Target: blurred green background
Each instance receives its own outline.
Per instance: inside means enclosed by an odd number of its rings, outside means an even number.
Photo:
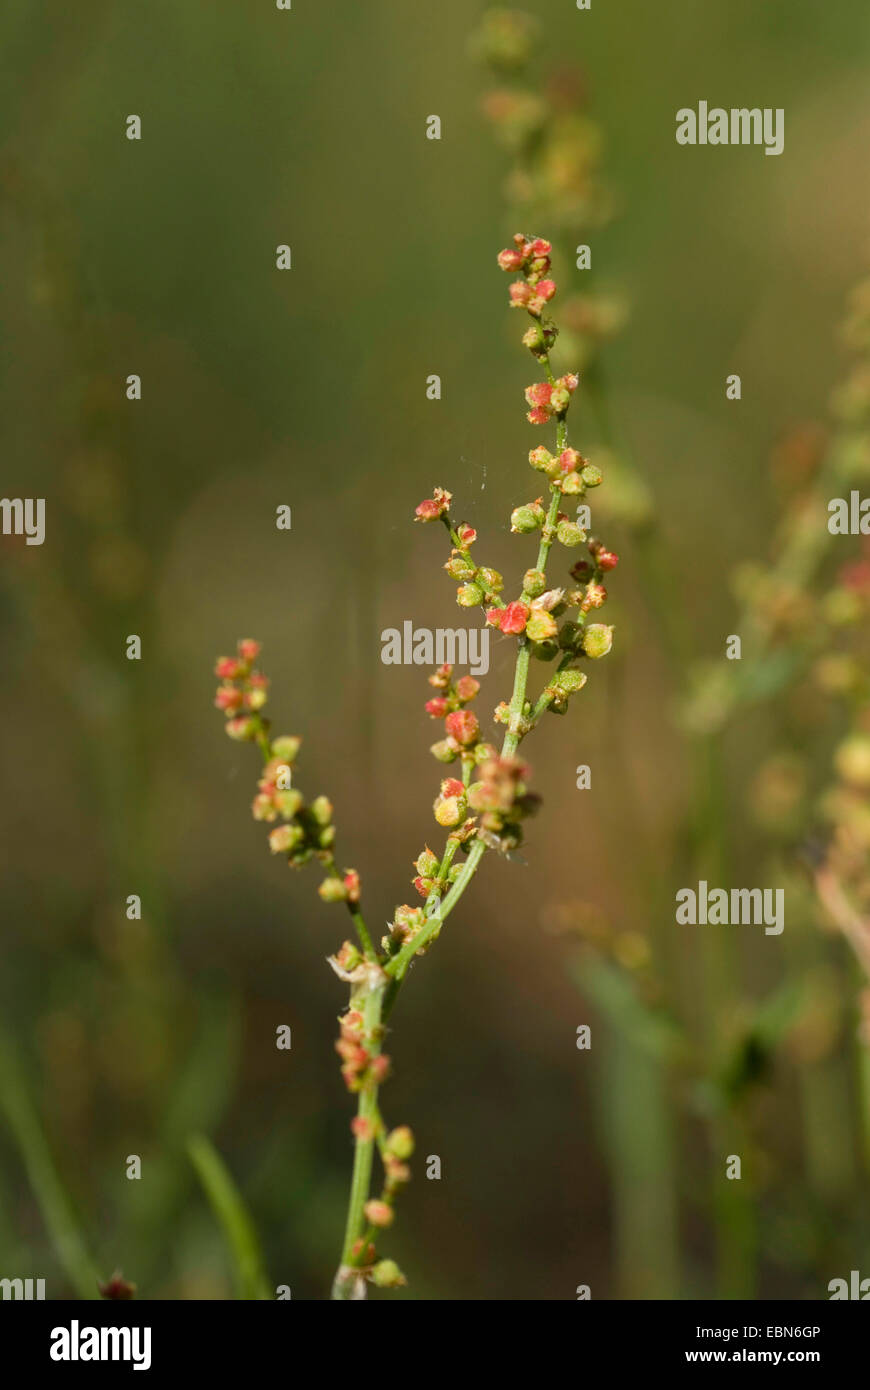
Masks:
[[[480,111],[491,80],[467,55],[483,5],[337,0],[277,12],[269,0],[92,0],[78,6],[7,0],[0,17],[0,434],[4,495],[47,498],[46,544],[2,540],[2,965],[0,989],[0,1275],[47,1277],[49,1297],[70,1295],[69,1268],[46,1226],[44,1142],[100,1274],[119,1266],[147,1298],[231,1298],[232,1264],[184,1149],[191,1132],[209,1133],[234,1174],[262,1237],[271,1280],[300,1297],[324,1297],[338,1256],[351,1158],[350,1112],[332,1048],[344,991],[323,960],[340,942],[345,921],[273,858],[249,812],[257,758],[227,742],[213,707],[213,659],[243,635],[261,639],[276,731],[301,734],[300,785],[335,801],[341,859],[359,867],[375,927],[413,895],[411,862],[435,829],[429,809],[438,781],[422,671],[380,664],[384,626],[460,626],[440,535],[410,524],[416,502],[442,484],[481,535],[477,548],[513,582],[533,560],[532,542],[508,534],[509,509],[532,495],[522,388],[535,377],[494,256],[516,227],[503,195],[509,162]],[[418,1135],[416,1172],[389,1242],[417,1298],[562,1299],[589,1283],[593,1297],[826,1297],[827,1280],[870,1265],[867,1126],[853,1013],[857,982],[846,948],[803,914],[778,938],[728,927],[726,970],[717,935],[673,925],[673,893],[703,875],[705,846],[727,838],[732,887],[774,882],[746,793],[787,718],[776,701],[737,721],[717,746],[722,774],[718,832],[692,819],[697,747],[676,714],[694,661],[720,657],[735,622],[730,570],[767,552],[781,505],[767,463],[783,432],[824,412],[846,358],[835,337],[845,295],[864,269],[870,210],[870,12],[856,0],[668,0],[575,8],[570,0],[538,0],[540,68],[580,75],[615,213],[606,226],[523,227],[560,235],[559,290],[583,289],[565,249],[588,240],[597,283],[625,294],[631,319],[602,353],[617,441],[644,479],[654,520],[605,530],[622,555],[607,611],[618,641],[564,721],[548,720],[526,750],[544,806],[518,864],[488,859],[434,951],[416,966],[394,1017],[385,1115]],[[674,113],[699,102],[785,108],[785,150],[677,147]],[[495,643],[480,713],[509,695],[512,645]],[[592,450],[602,429],[580,386],[571,419],[572,443]],[[798,734],[820,767],[829,755],[824,714]],[[740,1197],[722,1183],[727,1153],[745,1157]],[[809,1046],[802,1025],[821,996],[834,1001]],[[725,401],[727,373],[742,374],[743,400]],[[142,402],[124,399],[127,374],[142,375]],[[142,662],[124,660],[127,634],[142,636]],[[576,1050],[577,1025],[593,1024],[592,1052]],[[770,1023],[763,1004],[782,997],[786,1023]],[[592,790],[575,790],[577,764],[592,765]],[[424,1179],[427,1154],[442,1157],[442,1181]],[[129,893],[142,895],[142,922],[124,917]],[[126,1155],[142,1156],[142,1181],[126,1180]],[[291,1053],[273,1044],[280,1023],[293,1027]],[[142,116],[141,142],[124,138],[129,113]],[[280,503],[292,506],[292,532],[273,525]],[[280,243],[292,246],[292,271],[274,268]],[[426,400],[428,374],[441,375],[442,400]],[[442,119],[441,141],[424,138],[430,113]]]

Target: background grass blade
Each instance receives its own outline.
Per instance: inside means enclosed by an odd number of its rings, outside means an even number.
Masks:
[[[249,1300],[271,1299],[272,1294],[265,1269],[261,1247],[251,1216],[226,1165],[208,1138],[202,1135],[194,1135],[188,1140],[187,1150],[211,1206],[222,1228],[232,1255],[234,1274],[238,1298]]]

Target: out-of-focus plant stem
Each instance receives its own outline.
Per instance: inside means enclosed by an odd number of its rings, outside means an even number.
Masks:
[[[232,1258],[238,1299],[246,1300],[266,1300],[272,1296],[265,1269],[261,1247],[252,1218],[225,1163],[209,1140],[204,1135],[195,1135],[188,1140],[187,1150],[209,1202],[225,1236]]]
[[[22,1159],[30,1183],[61,1265],[80,1299],[97,1299],[99,1275],[95,1264],[81,1234],[71,1201],[62,1183],[24,1077],[9,1040],[0,1032],[0,1106]]]

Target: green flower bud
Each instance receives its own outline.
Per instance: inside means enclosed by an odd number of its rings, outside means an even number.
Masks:
[[[278,791],[273,794],[273,801],[280,815],[286,820],[291,820],[299,811],[303,804],[303,796],[297,789],[290,789],[285,791]]]
[[[436,822],[444,828],[452,828],[458,826],[465,817],[465,799],[453,796],[445,797],[438,796],[433,806]]]
[[[390,1259],[384,1259],[376,1263],[371,1272],[371,1280],[377,1287],[386,1288],[403,1286],[407,1283],[405,1278],[396,1262]]]
[[[603,476],[601,470],[593,464],[587,463],[581,471],[580,476],[584,484],[588,487],[597,487],[602,481]]]
[[[459,606],[470,608],[477,606],[484,600],[484,590],[476,583],[465,583],[460,586],[456,596]]]
[[[294,736],[280,736],[272,741],[271,748],[272,757],[277,758],[284,762],[291,764],[296,760],[302,740]]]
[[[536,356],[545,355],[547,350],[544,332],[540,324],[536,323],[525,332],[522,337],[522,343]]]
[[[449,740],[445,739],[435,743],[430,747],[430,751],[437,760],[442,763],[448,764],[454,761],[458,755],[458,748]]]
[[[583,688],[587,680],[586,673],[573,669],[567,669],[556,673],[550,683],[549,688],[560,697],[570,695]]]
[[[610,652],[612,645],[613,626],[597,623],[586,626],[582,641],[583,650],[588,657],[595,659],[601,658]]]
[[[311,817],[316,824],[320,826],[328,826],[332,820],[333,812],[333,808],[332,804],[326,796],[322,795],[316,798],[311,804],[309,811]]]
[[[415,1146],[413,1133],[408,1126],[404,1125],[391,1130],[386,1137],[385,1144],[387,1150],[401,1160],[407,1160],[412,1156]]]
[[[439,858],[427,847],[419,856],[415,862],[415,867],[419,875],[426,878],[431,878],[437,872],[439,865]]]
[[[527,621],[526,628],[526,634],[532,642],[541,642],[555,637],[558,631],[558,624],[550,612],[533,608]]]
[[[478,581],[487,593],[498,593],[503,589],[504,585],[503,577],[501,573],[491,568],[482,567],[477,572]]]
[[[529,462],[534,469],[538,471],[546,471],[555,461],[551,453],[543,446],[538,446],[529,452]]]
[[[449,560],[445,563],[444,568],[451,578],[458,581],[472,580],[475,574],[476,567],[469,557],[465,556],[458,552],[454,552]]]
[[[317,844],[320,849],[328,849],[334,844],[336,836],[336,830],[334,825],[329,825],[321,830],[317,836]]]
[[[560,489],[563,495],[571,495],[582,494],[586,487],[580,474],[573,472],[566,475],[562,480],[560,484]]]
[[[523,590],[524,594],[533,599],[540,596],[546,590],[546,576],[541,570],[530,569],[525,572],[523,579]]]
[[[362,963],[363,958],[361,953],[354,943],[345,940],[334,958],[337,965],[343,970],[349,972],[354,970]]]
[[[272,853],[288,853],[298,846],[304,838],[304,833],[298,825],[282,825],[271,831],[269,837],[270,849]]]
[[[345,901],[347,897],[347,890],[343,881],[337,877],[328,877],[319,885],[318,892],[322,900],[329,903]]]
[[[530,533],[539,529],[543,525],[545,518],[545,513],[540,504],[534,503],[516,507],[511,514],[511,532],[516,533]]]
[[[574,547],[580,545],[586,540],[586,534],[576,523],[569,520],[562,520],[557,523],[556,533],[558,541],[567,547]]]

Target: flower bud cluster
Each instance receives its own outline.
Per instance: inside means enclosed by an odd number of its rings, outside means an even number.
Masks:
[[[433,498],[420,502],[415,511],[415,519],[427,521],[439,519],[443,521],[451,538],[453,547],[444,569],[458,584],[456,599],[459,606],[466,608],[500,602],[498,597],[503,587],[503,577],[496,569],[476,564],[471,554],[471,547],[477,537],[476,530],[464,521],[453,527],[449,515],[450,493],[436,487]]]
[[[460,865],[452,865],[442,874],[441,862],[435,854],[426,846],[413,864],[417,872],[411,884],[423,899],[427,899],[434,890],[440,897],[449,885],[455,881],[460,871]],[[465,786],[454,779],[448,779],[458,788],[461,797],[465,797]],[[447,784],[442,781],[442,794]]]
[[[503,848],[513,848],[522,842],[521,822],[539,809],[540,798],[526,789],[529,768],[519,759],[508,757],[497,757],[488,760],[479,767],[479,779],[470,785],[468,791],[468,805],[480,818],[481,831],[498,837]]]
[[[529,422],[537,425],[546,424],[553,417],[560,419],[566,414],[573,394],[579,384],[579,376],[575,373],[569,373],[551,382],[540,382],[534,383],[525,389],[525,398],[530,408],[526,415]]]
[[[368,1084],[380,1085],[390,1073],[390,1058],[372,1047],[376,1039],[366,1035],[363,1015],[358,1009],[350,1008],[340,1019],[340,1034],[335,1044],[335,1048],[342,1062],[341,1073],[348,1090],[353,1093],[359,1092]]]
[[[538,446],[529,452],[529,464],[547,477],[551,485],[567,496],[583,497],[588,489],[599,486],[603,476],[600,468],[586,460],[576,449],[566,447],[555,455],[543,446]]]
[[[452,494],[436,486],[432,498],[423,500],[415,510],[415,520],[426,522],[438,520],[445,516],[448,512]]]
[[[618,563],[618,555],[604,546],[598,539],[593,537],[588,540],[589,559],[583,559],[575,563],[570,572],[572,578],[578,583],[578,587],[571,590],[566,597],[568,605],[579,609],[580,613],[584,615],[603,606],[607,598],[607,591],[603,583],[604,575],[616,567]]]
[[[438,693],[425,703],[426,712],[433,718],[444,720],[445,738],[432,745],[431,752],[440,763],[451,763],[459,757],[478,760],[491,754],[491,745],[481,742],[479,724],[476,716],[467,706],[477,695],[480,689],[479,681],[469,675],[461,677],[454,682],[452,678],[452,666],[445,664],[437,669],[429,678],[429,683]],[[443,792],[447,783],[442,783],[441,799],[449,799],[450,793]],[[442,819],[439,824],[447,824]]]
[[[404,904],[395,909],[394,918],[381,942],[382,949],[389,955],[393,955],[403,946],[417,938],[426,920],[426,914],[423,908]]]
[[[222,681],[215,694],[214,705],[227,716],[225,728],[228,736],[238,741],[253,741],[269,726],[259,713],[267,702],[268,679],[253,667],[260,650],[260,644],[252,639],[243,639],[238,642],[236,657],[220,657],[215,666],[215,673]]]
[[[299,868],[314,857],[327,867],[327,876],[318,889],[322,901],[357,904],[360,896],[359,874],[352,869],[338,875],[333,862],[333,848],[336,836],[332,802],[322,794],[307,804],[301,791],[293,786],[293,770],[301,745],[299,737],[285,734],[270,739],[267,722],[260,715],[268,680],[252,666],[260,651],[260,643],[247,639],[237,643],[237,657],[219,657],[215,670],[223,682],[216,693],[215,704],[227,714],[227,731],[233,738],[258,741],[265,760],[251,808],[254,819],[274,826],[268,836],[271,853],[285,856],[289,867]],[[249,709],[249,714],[237,714],[237,709]],[[244,731],[236,728],[245,723]]]

